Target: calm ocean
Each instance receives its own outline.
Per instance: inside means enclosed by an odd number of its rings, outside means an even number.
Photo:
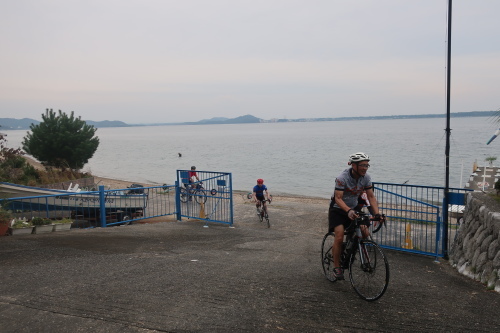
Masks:
[[[282,193],[329,198],[333,190],[333,180],[347,165],[348,155],[362,150],[372,158],[370,172],[374,181],[381,182],[436,186],[445,186],[445,135],[446,119],[420,119],[370,120],[357,121],[242,124],[227,125],[151,126],[124,128],[99,128],[96,133],[100,139],[99,148],[84,170],[91,171],[94,175],[143,183],[174,184],[177,169],[188,169],[194,164],[199,171],[212,171],[231,172],[233,176],[233,189],[250,191],[257,178],[263,178],[271,193]],[[450,187],[463,187],[472,169],[473,162],[477,160],[480,165],[485,164],[485,158],[491,156],[500,157],[500,138],[487,146],[486,142],[498,127],[491,118],[451,118]],[[18,131],[7,131],[8,147],[19,147],[26,130]]]

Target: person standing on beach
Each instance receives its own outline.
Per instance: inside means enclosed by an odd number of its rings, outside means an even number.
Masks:
[[[332,253],[334,260],[334,275],[339,280],[344,279],[343,269],[340,264],[340,258],[345,229],[349,227],[352,221],[358,216],[356,208],[358,205],[358,200],[365,192],[367,200],[370,204],[370,213],[379,219],[384,218],[379,215],[378,203],[373,191],[373,187],[370,175],[366,173],[368,172],[370,157],[362,152],[358,152],[349,156],[349,161],[348,163],[351,167],[343,171],[335,180],[335,189],[330,204],[328,217],[329,223],[329,232],[335,232],[335,238]],[[368,230],[366,227],[362,229],[363,237],[368,237]]]

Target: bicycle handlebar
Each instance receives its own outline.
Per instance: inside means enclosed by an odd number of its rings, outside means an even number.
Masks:
[[[353,229],[357,228],[362,225],[370,226],[373,222],[381,222],[377,225],[375,225],[373,232],[375,233],[379,231],[383,224],[384,225],[385,225],[386,219],[385,214],[377,214],[380,216],[368,216],[371,214],[367,214],[362,212],[356,212],[358,216],[359,217],[355,218],[349,229],[353,230]]]
[[[385,219],[385,214],[376,214],[379,216],[369,216],[371,215],[363,212],[356,211],[356,214],[359,216],[355,219],[364,219],[368,218],[371,221],[379,221],[383,219]]]

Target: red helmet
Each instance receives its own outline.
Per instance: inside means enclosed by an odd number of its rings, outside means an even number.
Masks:
[[[262,179],[257,179],[257,184],[263,184],[264,182],[264,180]]]

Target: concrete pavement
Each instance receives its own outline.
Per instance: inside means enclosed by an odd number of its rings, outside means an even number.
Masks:
[[[0,332],[363,332],[368,331],[391,332],[452,332],[494,332],[500,329],[500,295],[459,274],[445,262],[435,263],[434,258],[387,251],[391,269],[391,281],[386,294],[377,302],[369,303],[359,298],[347,281],[331,283],[322,276],[320,257],[321,240],[326,228],[326,201],[305,202],[275,199],[269,209],[272,227],[268,229],[256,219],[254,206],[245,202],[235,206],[236,221],[234,228],[211,223],[207,229],[200,221],[167,222],[106,228],[0,238]]]

